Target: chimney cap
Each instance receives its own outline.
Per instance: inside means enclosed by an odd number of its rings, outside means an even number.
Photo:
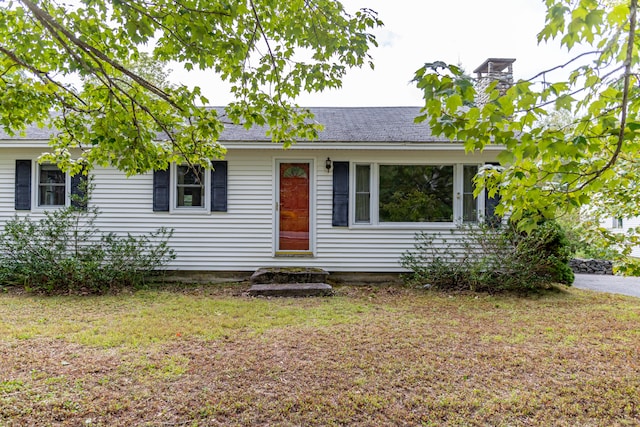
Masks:
[[[491,64],[491,72],[501,72],[508,68],[512,63],[517,60],[514,58],[489,58],[473,71],[475,73],[489,73],[489,64]]]

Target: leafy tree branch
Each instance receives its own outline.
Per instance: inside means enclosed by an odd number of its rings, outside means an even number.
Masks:
[[[500,191],[504,204],[498,209],[504,213],[507,208],[514,219],[523,219],[522,226],[529,229],[534,228],[539,216],[553,217],[556,212],[580,208],[591,203],[604,188],[616,188],[631,181],[640,183],[640,175],[629,167],[640,151],[640,93],[638,86],[637,0],[631,0],[604,4],[590,0],[547,0],[547,22],[538,36],[539,42],[557,38],[570,51],[580,44],[584,52],[579,52],[566,62],[537,74],[530,79],[518,81],[505,91],[500,91],[496,81],[487,88],[488,102],[477,104],[478,94],[474,81],[459,68],[439,61],[427,64],[416,72],[415,81],[423,91],[425,103],[418,121],[428,121],[433,132],[464,143],[468,151],[481,150],[491,144],[502,144],[506,149],[499,157],[503,168],[498,177],[489,181],[481,175],[478,189],[488,184],[490,192]],[[545,120],[553,111],[566,112],[572,119],[561,127],[547,126]],[[568,79],[559,81],[547,81],[547,74],[561,69],[569,71]],[[640,200],[632,202],[620,200],[629,216],[640,212]],[[574,65],[588,59],[585,65]],[[623,158],[632,160],[621,162]]]
[[[0,4],[0,126],[8,133],[19,132],[32,122],[52,127],[51,152],[46,158],[71,169],[78,169],[80,164],[112,165],[130,174],[165,168],[172,160],[204,165],[224,154],[225,150],[217,141],[226,123],[266,127],[273,141],[289,145],[300,139],[313,139],[321,127],[312,120],[311,113],[296,106],[295,99],[302,92],[339,87],[347,69],[370,64],[369,48],[377,43],[370,31],[381,24],[374,12],[365,9],[349,16],[337,0],[243,0],[231,2],[220,0],[165,1],[131,0],[81,0],[73,5],[59,4],[50,0],[18,0]],[[236,100],[221,113],[201,106],[209,103],[198,87],[171,84],[135,68],[149,47],[151,60],[159,64],[173,60],[188,69],[206,70],[230,83]],[[79,76],[82,87],[73,87],[68,81]],[[302,51],[309,58],[300,61]]]
[[[579,45],[581,50],[565,62],[538,73],[530,79],[517,81],[508,89],[500,91],[497,82],[491,83],[484,93],[480,93],[475,81],[455,66],[438,61],[426,64],[416,72],[414,80],[423,91],[424,107],[417,121],[428,121],[434,133],[464,143],[467,151],[483,150],[490,144],[501,144],[505,149],[499,156],[501,168],[488,168],[478,176],[477,191],[484,187],[492,195],[499,192],[503,198],[497,212],[510,214],[524,231],[532,231],[541,219],[580,213],[588,216],[583,234],[593,241],[609,245],[628,258],[631,245],[640,241],[638,229],[627,229],[617,233],[609,233],[601,225],[611,218],[640,217],[640,114],[639,60],[640,40],[637,28],[637,0],[602,2],[591,0],[546,0],[547,12],[545,25],[538,35],[538,41],[558,40],[572,54]],[[567,72],[569,77],[548,81],[548,74],[561,70]],[[479,104],[477,95],[486,95],[487,101]]]

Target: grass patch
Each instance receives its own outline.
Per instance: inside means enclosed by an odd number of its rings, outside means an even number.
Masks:
[[[358,304],[341,298],[292,300],[288,299],[265,300],[222,296],[210,298],[203,294],[193,295],[162,291],[142,291],[129,295],[120,295],[83,297],[73,296],[40,297],[36,296],[4,296],[0,302],[0,335],[20,340],[26,340],[37,337],[62,339],[68,342],[97,347],[144,347],[154,343],[160,344],[181,338],[196,338],[206,340],[228,339],[240,332],[251,335],[258,335],[270,329],[292,325],[316,327],[356,321],[359,315],[371,309],[370,304]]]
[[[0,425],[286,425],[637,425],[640,421],[640,299],[571,289],[524,299],[506,295],[448,295],[401,288],[338,288],[336,297],[313,299],[250,299],[231,287],[201,287],[178,290],[147,290],[128,295],[93,297],[41,297],[0,294]]]

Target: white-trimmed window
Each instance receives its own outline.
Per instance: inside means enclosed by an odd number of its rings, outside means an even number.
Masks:
[[[474,195],[475,186],[473,180],[478,172],[479,165],[447,164],[390,164],[359,163],[354,165],[352,184],[352,225],[382,225],[426,223],[478,222],[480,209],[479,200]]]
[[[212,162],[213,169],[203,168],[199,166],[191,166],[184,164],[172,164],[167,170],[155,170],[153,176],[153,212],[168,212],[172,211],[187,212],[227,212],[227,161],[216,160]]]
[[[372,169],[370,164],[355,164],[355,223],[368,224],[371,222],[371,171]]]
[[[27,211],[33,208],[40,209],[58,208],[70,205],[82,209],[87,209],[86,189],[87,175],[82,173],[71,176],[52,164],[40,164],[34,159],[17,159],[15,171],[15,209],[21,211]]]
[[[206,175],[202,167],[198,166],[182,165],[176,165],[175,194],[175,207],[179,209],[182,208],[188,208],[205,209],[206,196]]]
[[[468,223],[477,222],[479,217],[478,200],[474,195],[475,187],[476,189],[474,179],[477,174],[479,169],[478,165],[463,165],[462,180],[462,221]]]
[[[379,175],[378,208],[378,219],[380,223],[448,222],[452,222],[454,218],[453,198],[454,186],[454,167],[450,165],[412,165],[382,164],[378,166]]]
[[[622,229],[624,226],[624,222],[622,217],[614,217],[612,221],[612,228],[615,229]]]
[[[68,184],[67,174],[61,170],[56,165],[50,164],[42,164],[37,166],[37,194],[36,198],[38,207],[49,207],[64,206],[67,204]]]

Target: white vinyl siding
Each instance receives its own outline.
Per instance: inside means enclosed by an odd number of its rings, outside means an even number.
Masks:
[[[455,225],[449,223],[431,224],[397,224],[391,228],[356,224],[349,227],[333,227],[332,222],[333,175],[325,169],[325,160],[328,156],[334,161],[348,161],[352,164],[403,164],[415,162],[417,158],[422,158],[433,164],[467,164],[494,160],[494,153],[483,153],[476,156],[465,155],[463,151],[396,151],[368,149],[331,150],[293,149],[284,151],[272,148],[258,149],[234,149],[231,144],[226,158],[228,162],[228,210],[224,214],[205,212],[194,216],[189,209],[164,212],[153,212],[153,173],[129,177],[112,168],[97,168],[92,172],[94,188],[90,203],[97,206],[101,212],[96,224],[103,232],[126,233],[147,233],[163,226],[175,229],[170,243],[178,255],[168,269],[200,271],[252,271],[260,267],[278,266],[285,267],[318,267],[337,272],[402,272],[399,261],[403,253],[413,247],[415,233],[419,231],[439,233],[450,242],[458,237]],[[274,232],[276,213],[275,181],[274,166],[277,161],[298,160],[313,160],[314,194],[314,227],[315,239],[313,257],[274,257]],[[43,212],[16,212],[14,205],[15,159],[34,159],[47,148],[3,148],[0,144],[0,181],[10,185],[0,185],[0,225],[17,214],[23,216],[28,214],[35,219],[43,217]],[[350,185],[352,199],[355,186]],[[453,191],[463,191],[461,186]]]

